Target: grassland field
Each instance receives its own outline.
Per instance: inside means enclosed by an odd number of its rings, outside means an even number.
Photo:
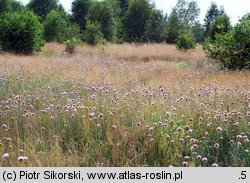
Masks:
[[[185,52],[179,51],[173,46],[164,44],[152,44],[136,45],[130,44],[99,46],[79,46],[73,55],[66,54],[64,45],[50,43],[45,46],[41,52],[32,56],[15,55],[4,53],[0,53],[0,166],[65,166],[69,167],[90,166],[155,166],[226,167],[231,166],[250,167],[250,71],[229,71],[219,69],[215,61],[208,59],[200,46],[193,50]]]

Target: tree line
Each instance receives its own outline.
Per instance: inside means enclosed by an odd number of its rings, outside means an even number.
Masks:
[[[229,17],[222,6],[219,7],[216,3],[212,2],[205,15],[204,22],[200,22],[198,18],[200,15],[200,9],[196,1],[192,0],[178,0],[170,14],[165,14],[156,8],[155,4],[148,0],[73,0],[70,13],[66,12],[62,5],[56,0],[30,0],[26,6],[15,0],[0,0],[0,46],[2,50],[27,53],[38,51],[45,42],[65,42],[71,45],[81,42],[93,45],[105,42],[120,43],[124,42],[147,43],[157,43],[164,42],[172,44],[177,44],[177,48],[182,49],[190,49],[195,47],[197,43],[209,43],[206,48],[208,54],[212,49],[210,43],[215,43],[218,35],[225,35],[234,29],[232,25]],[[242,19],[248,19],[249,14]]]
[[[79,38],[88,43],[93,44],[97,43],[99,39],[103,38],[107,41],[116,43],[123,42],[160,42],[175,43],[181,31],[185,31],[193,37],[196,42],[202,42],[206,38],[213,38],[217,32],[226,32],[231,28],[230,19],[222,7],[220,9],[214,2],[210,6],[204,21],[204,26],[198,20],[200,10],[196,1],[178,0],[176,5],[170,14],[168,15],[157,9],[151,1],[147,0],[104,0],[100,1],[96,0],[75,0],[72,2],[71,13],[66,12],[61,4],[56,0],[32,0],[24,7],[19,1],[13,0],[0,0],[0,11],[2,16],[7,13],[12,12],[17,12],[21,10],[29,10],[35,13],[44,27],[44,37],[47,42],[54,41],[62,42],[71,37]],[[219,23],[224,28],[218,28]]]

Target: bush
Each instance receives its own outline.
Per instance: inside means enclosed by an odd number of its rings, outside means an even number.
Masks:
[[[62,42],[66,40],[67,28],[67,22],[66,18],[61,11],[52,10],[47,16],[44,22],[44,36],[46,41],[49,42],[55,41],[58,42]]]
[[[78,40],[82,38],[81,31],[79,25],[75,23],[69,23],[66,31],[66,39],[70,39],[75,38]]]
[[[218,34],[224,34],[228,32],[231,28],[230,18],[225,14],[217,17],[216,16],[215,22],[212,24],[211,29],[211,39],[213,40],[215,39],[215,35]]]
[[[234,29],[224,35],[218,33],[215,37],[215,41],[211,44],[205,44],[204,48],[208,56],[209,57],[218,61],[224,67],[228,69],[250,69],[250,20],[248,19],[242,19],[242,21],[235,26]]]
[[[75,49],[77,44],[79,44],[79,42],[76,38],[72,38],[66,41],[65,42],[66,49],[64,50],[68,53],[71,54],[75,53]]]
[[[194,49],[196,47],[196,43],[193,37],[193,35],[192,37],[189,33],[183,32],[182,33],[181,32],[177,38],[176,42],[176,46],[178,49],[185,50]]]
[[[43,36],[43,27],[41,23],[40,24],[39,19],[33,12],[25,10],[23,10],[19,12],[9,13],[5,14],[3,18],[0,21],[0,41],[1,47],[4,51],[8,51],[21,54],[30,54],[35,51],[40,51],[40,50],[44,43]]]
[[[86,43],[91,45],[95,45],[103,41],[103,35],[101,31],[100,30],[100,24],[97,22],[92,22],[88,20],[87,19],[86,28],[84,32],[84,38],[83,38]]]

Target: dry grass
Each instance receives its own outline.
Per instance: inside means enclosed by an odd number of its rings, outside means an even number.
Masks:
[[[90,46],[86,45],[77,47],[76,53],[80,55],[89,56],[105,56],[117,60],[131,60],[138,61],[161,60],[171,61],[175,60],[193,60],[198,61],[207,59],[200,45],[194,50],[189,51],[185,52],[177,50],[175,46],[166,44],[130,44],[126,43],[124,44],[108,44],[105,46]],[[50,43],[45,46],[43,50],[44,53],[50,55],[62,55],[64,52],[65,46],[61,44],[54,43]]]
[[[70,56],[64,53],[64,45],[50,44],[44,48],[42,53],[32,56],[18,56],[6,54],[0,55],[0,154],[9,153],[9,158],[0,161],[0,166],[150,166],[183,166],[184,162],[191,166],[211,166],[215,163],[221,166],[250,166],[249,142],[250,112],[250,76],[249,71],[233,72],[215,70],[208,61],[200,48],[186,53],[180,52],[172,46],[166,45],[107,45],[104,51],[98,47],[83,46],[77,48],[77,54]],[[24,162],[17,161],[17,156],[27,156],[28,160]],[[197,155],[207,158],[208,162],[197,160]],[[218,150],[213,147],[215,143],[220,143]],[[223,127],[222,133],[217,131],[217,127]],[[195,144],[199,148],[192,150]]]

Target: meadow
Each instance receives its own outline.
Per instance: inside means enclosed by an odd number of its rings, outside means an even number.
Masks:
[[[84,46],[78,47],[75,54],[69,55],[64,52],[65,46],[53,43],[45,45],[41,53],[31,56],[24,56],[1,53],[0,59],[0,166],[89,166],[154,166],[227,167],[231,166],[250,167],[250,71],[234,71],[220,70],[215,62],[207,58],[200,45],[194,50],[185,52],[179,51],[173,46],[164,44],[134,45],[129,44],[100,46]]]

